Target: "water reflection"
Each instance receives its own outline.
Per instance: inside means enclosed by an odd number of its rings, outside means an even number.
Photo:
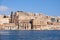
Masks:
[[[4,31],[0,30],[0,40],[60,40],[60,31],[58,30],[59,31],[55,30],[52,30],[48,31],[50,30],[38,31],[32,31],[34,30],[29,31],[25,30],[27,31],[24,31],[20,30],[22,31],[17,30],[11,31],[13,30],[6,30]]]

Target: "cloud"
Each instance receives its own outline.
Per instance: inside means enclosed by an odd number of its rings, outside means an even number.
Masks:
[[[0,11],[7,11],[9,8],[6,6],[0,6]]]

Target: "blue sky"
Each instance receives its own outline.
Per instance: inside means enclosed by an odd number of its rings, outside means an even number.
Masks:
[[[6,15],[10,14],[11,11],[15,11],[14,12],[19,10],[20,11],[32,12],[41,13],[39,12],[46,14],[47,15],[56,16],[60,16],[60,0],[0,0],[0,14],[8,14]]]

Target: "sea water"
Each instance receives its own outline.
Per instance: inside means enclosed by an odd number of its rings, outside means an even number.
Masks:
[[[39,31],[35,30],[29,30],[31,31],[25,30],[0,30],[0,40],[60,40],[60,30],[37,30]]]

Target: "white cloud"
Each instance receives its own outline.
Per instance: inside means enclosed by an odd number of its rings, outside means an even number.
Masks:
[[[0,6],[0,11],[7,11],[9,8],[6,6]]]

